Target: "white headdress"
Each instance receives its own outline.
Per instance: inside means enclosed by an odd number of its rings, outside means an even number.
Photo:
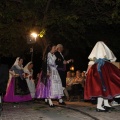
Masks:
[[[19,63],[20,57],[17,57],[13,65],[14,65],[19,69],[23,69],[23,65],[19,66],[18,61]]]
[[[18,65],[19,59],[21,57],[17,57],[13,65]]]
[[[31,60],[29,63],[28,62],[24,68],[24,70],[28,70],[28,66],[31,64],[32,64]]]
[[[24,68],[24,71],[27,72],[29,71],[28,68],[29,65],[33,63],[31,61],[28,63],[27,64]],[[33,74],[33,70],[31,68],[31,70]]]
[[[98,59],[101,58],[105,58],[111,61],[111,62],[116,61],[116,58],[112,51],[106,46],[104,42],[100,41],[98,42],[97,42],[89,56],[88,59],[93,60],[94,60],[94,58]]]

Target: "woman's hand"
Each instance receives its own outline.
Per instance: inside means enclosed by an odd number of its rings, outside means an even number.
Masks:
[[[24,73],[26,78],[27,77],[28,77],[29,74],[28,73]]]
[[[21,75],[18,74],[14,74],[14,77],[19,77]]]
[[[22,76],[23,78],[27,78],[29,77],[24,74],[26,73],[23,73]]]

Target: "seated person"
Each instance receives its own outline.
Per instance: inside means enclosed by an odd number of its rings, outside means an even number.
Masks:
[[[70,71],[67,72],[66,81],[66,87],[64,91],[64,93],[67,98],[67,100],[69,100],[69,96],[71,88],[71,83],[73,78]]]
[[[84,80],[80,71],[81,70],[77,70],[76,73],[76,75],[73,81],[72,82],[73,86],[75,84],[81,84],[83,88],[84,86]]]
[[[80,94],[83,99],[83,92],[84,84],[84,80],[82,76],[81,77],[81,73],[80,70],[77,70],[76,73],[76,75],[71,84],[72,84],[72,85],[71,89],[72,88],[71,92],[73,96],[78,96],[79,101],[80,99]]]
[[[86,71],[83,71],[81,74],[82,77],[84,82],[85,82],[86,78]]]
[[[72,80],[73,82],[74,77],[72,77],[72,75],[71,71],[69,71],[67,72],[66,81],[66,88],[67,90],[71,90]]]

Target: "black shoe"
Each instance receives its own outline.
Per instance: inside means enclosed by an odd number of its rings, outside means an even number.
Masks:
[[[50,103],[46,102],[44,103],[47,105]]]
[[[106,108],[105,110],[99,109],[97,107],[96,111],[99,112],[108,112],[108,110]]]
[[[115,108],[106,106],[104,106],[104,109],[109,110],[115,110]]]
[[[55,107],[54,103],[53,105],[51,105],[49,104],[49,107]]]
[[[64,102],[60,103],[59,101],[59,105],[66,105],[66,103]]]

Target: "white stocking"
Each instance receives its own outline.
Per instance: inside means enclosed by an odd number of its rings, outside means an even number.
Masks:
[[[102,110],[106,110],[102,107],[103,102],[103,98],[99,97],[98,96],[97,103],[97,108]]]
[[[46,104],[48,101],[48,99],[45,99]]]
[[[62,103],[64,101],[61,99],[59,99],[59,103]]]
[[[50,107],[52,104],[53,106],[53,103],[51,99],[48,99]]]
[[[104,99],[104,106],[111,107],[108,102],[108,99]]]

